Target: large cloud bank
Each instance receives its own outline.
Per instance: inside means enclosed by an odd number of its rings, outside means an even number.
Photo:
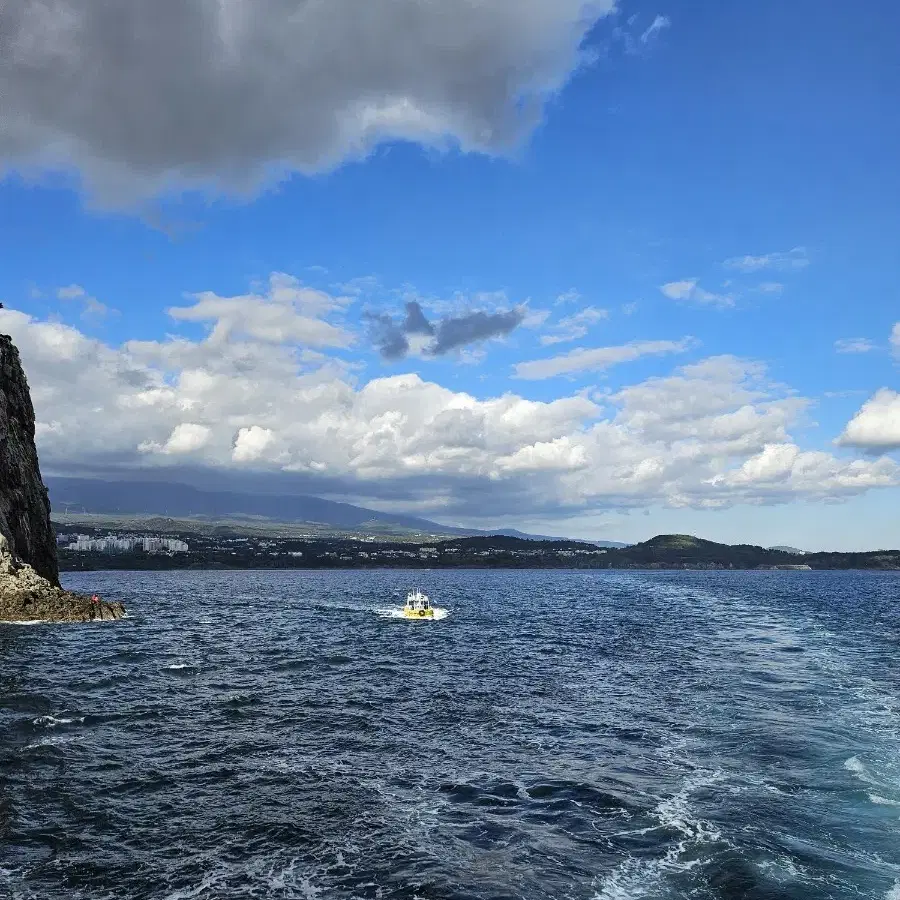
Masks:
[[[771,383],[761,364],[729,356],[707,358],[605,395],[584,391],[543,403],[511,393],[479,398],[406,374],[363,381],[340,354],[355,338],[343,320],[343,300],[275,276],[267,294],[225,298],[203,293],[169,312],[175,320],[207,323],[207,336],[194,340],[178,337],[111,346],[65,324],[33,319],[20,312],[0,309],[0,331],[9,332],[20,347],[32,387],[39,422],[38,440],[44,466],[57,472],[83,466],[115,470],[189,467],[230,473],[267,472],[305,480],[306,489],[361,500],[391,499],[418,511],[464,519],[518,514],[564,515],[580,509],[633,508],[662,504],[677,507],[718,508],[738,503],[777,503],[800,499],[837,499],[900,483],[900,467],[889,458],[856,457],[800,448],[790,433],[803,422],[809,402]],[[894,395],[880,394],[859,415],[865,417],[847,430],[859,442],[892,446],[896,436],[869,423],[896,421]]]

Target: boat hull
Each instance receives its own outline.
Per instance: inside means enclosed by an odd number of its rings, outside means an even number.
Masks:
[[[433,610],[411,610],[403,609],[403,617],[410,619],[434,619],[434,614]]]

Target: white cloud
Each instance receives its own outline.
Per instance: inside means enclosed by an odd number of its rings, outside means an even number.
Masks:
[[[56,289],[56,295],[59,300],[66,301],[80,301],[82,305],[81,318],[87,321],[101,319],[112,313],[116,312],[92,296],[91,297],[81,285],[74,284]]]
[[[671,25],[670,19],[666,16],[657,14],[646,28],[640,21],[642,17],[637,14],[632,14],[624,20],[623,24],[616,26],[612,29],[612,39],[620,44],[625,53],[635,55],[644,52],[659,34]]]
[[[697,279],[688,279],[680,281],[667,283],[660,288],[661,291],[667,298],[675,300],[685,300],[690,299],[697,287]]]
[[[540,122],[545,100],[560,88],[583,59],[580,44],[591,26],[616,9],[614,0],[488,0],[449,4],[408,0],[366,0],[363,16],[357,0],[297,3],[280,0],[220,0],[153,3],[125,0],[113,4],[78,0],[8,0],[0,5],[0,165],[35,171],[77,169],[105,202],[126,202],[183,185],[242,193],[288,171],[317,172],[365,155],[383,141],[406,140],[439,147],[457,141],[464,150],[494,153],[508,151]]]
[[[882,459],[873,463],[859,460],[848,463],[821,451],[803,451],[794,443],[766,444],[759,453],[747,460],[735,471],[715,477],[710,483],[717,486],[746,487],[758,494],[769,492],[779,493],[784,490],[836,495],[857,493],[871,488],[894,486],[898,480],[898,467],[890,460]]]
[[[537,380],[584,371],[602,371],[615,365],[636,360],[647,355],[661,355],[683,352],[694,344],[690,338],[679,341],[636,341],[623,345],[588,349],[580,348],[563,355],[540,360],[522,362],[515,365],[515,377],[522,379]]]
[[[687,302],[693,302],[698,304],[715,306],[724,308],[734,306],[735,302],[734,296],[730,294],[720,294],[707,291],[699,286],[697,279],[686,279],[665,284],[660,287],[660,291],[669,299]]]
[[[143,442],[138,445],[138,451],[148,453],[160,453],[166,455],[184,455],[193,453],[203,448],[209,441],[212,435],[211,428],[196,423],[186,422],[178,425],[174,428],[165,443],[161,445],[152,441]]]
[[[555,301],[556,305],[560,305],[570,303],[574,303],[582,299],[582,295],[576,290],[572,289],[558,296]]]
[[[806,250],[802,247],[796,247],[786,252],[775,252],[760,256],[749,255],[731,258],[725,261],[723,265],[727,268],[744,273],[752,273],[768,269],[785,271],[805,269],[810,263]]]
[[[837,499],[900,482],[898,467],[891,459],[847,459],[798,447],[790,432],[802,422],[808,402],[769,382],[763,365],[729,357],[706,359],[593,400],[580,393],[550,401],[529,400],[510,392],[479,398],[406,374],[357,382],[354,372],[337,360],[294,344],[274,342],[265,310],[252,306],[261,319],[221,330],[213,319],[210,336],[198,341],[177,337],[112,346],[57,322],[38,321],[18,311],[0,309],[0,331],[11,334],[21,350],[37,413],[39,450],[45,472],[62,472],[87,467],[106,474],[156,466],[177,474],[187,465],[224,473],[236,487],[246,471],[268,471],[309,492],[431,513],[456,518],[569,515],[580,510],[665,507],[719,508],[737,503],[777,503],[798,499]],[[622,348],[611,348],[615,357],[591,361],[606,366],[622,358]],[[233,309],[223,306],[218,314],[229,319]]]
[[[840,444],[875,452],[883,452],[900,449],[900,394],[884,387],[867,401],[848,424],[839,440]]]
[[[587,334],[590,327],[608,318],[610,313],[606,310],[590,306],[575,314],[561,320],[552,327],[549,333],[541,336],[540,341],[544,346],[576,340],[583,337]]]
[[[837,340],[834,345],[836,352],[843,354],[861,354],[871,352],[877,348],[875,343],[869,339],[865,338],[851,338]]]
[[[274,438],[272,430],[255,425],[241,428],[235,440],[232,455],[233,461],[239,463],[252,462],[260,459],[268,448],[272,445]]]
[[[360,297],[364,295],[378,293],[383,290],[382,286],[378,277],[374,275],[356,277],[346,282],[339,283],[336,287],[342,294],[356,297]],[[328,271],[321,268],[323,267],[310,266],[309,271],[326,273]]]
[[[60,288],[56,291],[58,299],[65,300],[81,299],[86,296],[86,292],[84,288],[78,285],[75,284]]]
[[[830,399],[841,399],[863,395],[868,392],[864,391],[866,390],[852,389],[851,390],[833,391],[827,391],[823,392],[823,397]]]
[[[534,472],[548,472],[556,471],[566,473],[589,466],[590,462],[585,447],[568,436],[564,436],[550,441],[539,442],[520,448],[510,455],[499,457],[496,461],[497,468],[503,473]]]
[[[900,323],[896,323],[893,328],[890,339],[891,346],[895,355],[900,356]]]
[[[326,316],[341,311],[347,304],[347,298],[337,297],[302,285],[296,278],[277,272],[271,276],[266,292],[232,297],[221,297],[211,292],[196,294],[192,306],[171,308],[167,311],[175,320],[191,322],[215,322],[209,340],[215,344],[223,344],[233,337],[253,339],[260,342],[274,344],[295,343],[313,347],[348,347],[353,341],[352,335],[341,327],[326,321]]]
[[[546,321],[551,317],[551,310],[537,308],[533,309],[526,307],[525,317],[521,324],[523,328],[536,329],[542,327]]]
[[[640,38],[641,43],[647,43],[660,32],[666,28],[670,27],[671,23],[668,17],[661,15],[656,15],[652,23],[642,34]]]
[[[780,295],[784,290],[784,285],[779,282],[770,281],[759,284],[756,290],[761,293],[767,294]]]

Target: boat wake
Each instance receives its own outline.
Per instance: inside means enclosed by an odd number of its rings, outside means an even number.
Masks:
[[[403,608],[381,608],[374,610],[381,618],[401,619],[405,619],[409,621],[426,622],[446,619],[449,615],[449,611],[445,608],[433,607],[434,617],[412,618],[408,618],[404,615]]]

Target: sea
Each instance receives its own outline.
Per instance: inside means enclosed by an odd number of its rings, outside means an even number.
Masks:
[[[211,900],[215,898],[423,900],[635,900],[639,898],[900,899],[900,574],[866,572],[356,571],[106,573],[67,574],[66,585],[127,603],[128,619],[80,626],[0,625],[0,897],[23,900]],[[406,593],[419,586],[443,612],[435,621],[407,621],[396,615]]]

